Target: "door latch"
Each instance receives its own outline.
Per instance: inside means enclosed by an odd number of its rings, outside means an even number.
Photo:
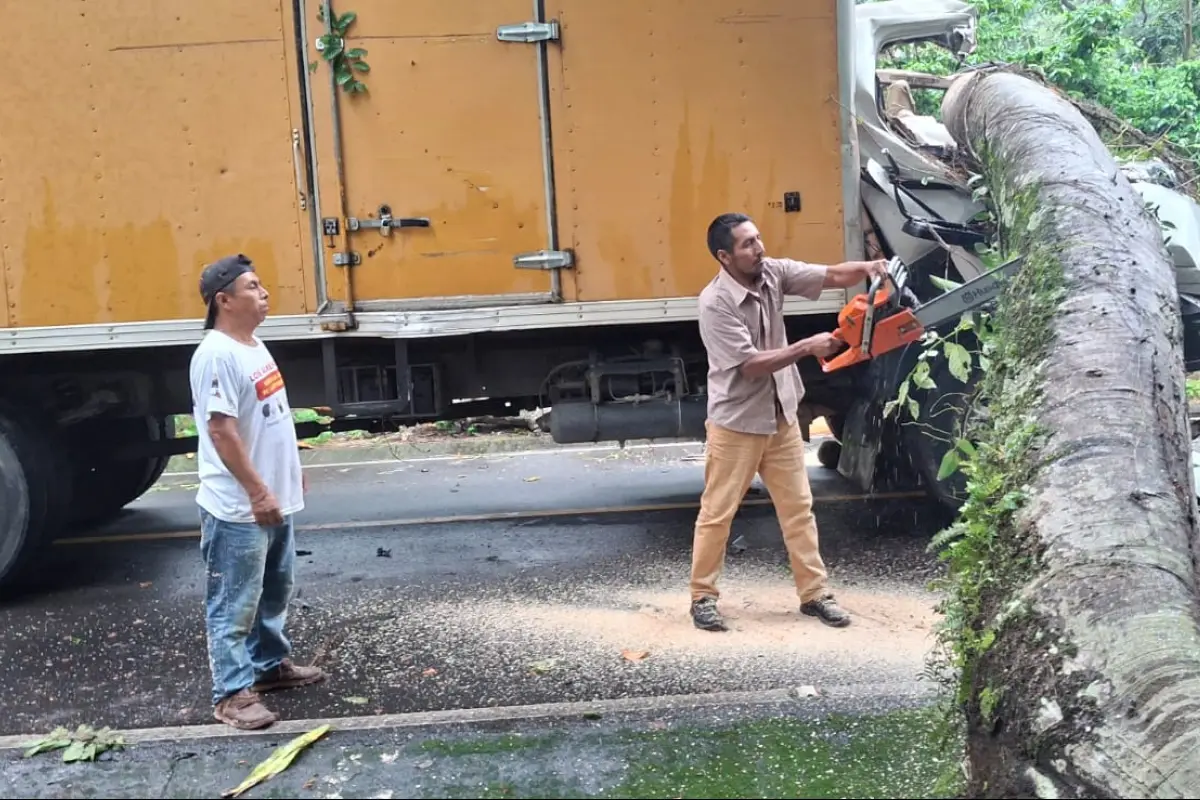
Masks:
[[[432,224],[428,217],[401,217],[397,218],[392,216],[390,206],[385,204],[379,207],[379,217],[362,219],[351,217],[347,219],[347,231],[357,231],[361,229],[379,229],[382,236],[389,236],[392,229],[420,227],[427,228]]]

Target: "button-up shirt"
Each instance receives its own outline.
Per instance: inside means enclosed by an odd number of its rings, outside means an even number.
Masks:
[[[767,376],[751,379],[741,374],[739,366],[758,352],[780,349],[787,345],[782,309],[785,296],[795,295],[816,301],[823,290],[826,267],[787,259],[766,258],[757,284],[752,289],[741,285],[723,269],[700,293],[698,303],[700,333],[708,355],[708,418],[721,427],[745,433],[770,434],[776,433],[780,414],[791,424],[797,423],[797,411],[804,389],[797,366],[793,363]]]

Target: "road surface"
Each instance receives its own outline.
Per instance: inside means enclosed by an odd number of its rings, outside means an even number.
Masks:
[[[698,631],[689,623],[687,591],[691,530],[704,473],[698,445],[624,450],[592,449],[314,467],[307,471],[310,491],[297,538],[299,591],[289,623],[297,660],[330,670],[328,683],[268,697],[286,721],[728,691],[778,690],[809,686],[909,686],[919,678],[929,646],[935,599],[925,587],[938,568],[926,549],[928,539],[946,519],[925,500],[908,497],[862,498],[829,471],[810,466],[822,543],[833,586],[855,623],[840,631],[799,615],[779,531],[765,494],[753,493],[735,523],[721,604],[734,629],[725,635]],[[83,723],[127,729],[212,724],[202,610],[203,579],[191,478],[181,474],[146,496],[106,529],[69,534],[58,543],[45,585],[0,606],[0,685],[17,688],[0,697],[0,735],[31,734]]]

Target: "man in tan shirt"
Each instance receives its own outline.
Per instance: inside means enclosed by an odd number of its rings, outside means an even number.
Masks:
[[[802,612],[835,627],[847,626],[851,619],[830,594],[819,544],[797,413],[804,390],[795,362],[806,356],[829,357],[845,346],[828,332],[787,344],[782,309],[786,294],[816,300],[824,288],[847,288],[886,271],[886,261],[850,262],[827,266],[767,257],[760,234],[749,216],[725,213],[714,220],[708,230],[708,247],[722,268],[699,296],[699,327],[709,360],[705,486],[695,527],[690,591],[693,622],[701,630],[728,630],[717,608],[717,581],[722,571],[731,522],[756,473],[761,475],[774,504],[791,565]]]

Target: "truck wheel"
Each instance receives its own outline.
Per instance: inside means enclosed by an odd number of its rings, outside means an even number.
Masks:
[[[969,411],[982,374],[977,370],[973,370],[966,385],[950,374],[948,359],[938,356],[931,365],[930,376],[939,389],[914,394],[920,405],[920,419],[908,422],[902,426],[905,444],[928,492],[942,505],[956,511],[966,499],[966,477],[960,470],[944,479],[937,479],[945,455],[951,448],[953,439],[961,433],[963,420]]]
[[[22,414],[7,405],[0,404],[0,587],[12,586],[21,578],[61,527],[70,503],[70,482],[62,449],[48,426],[40,424],[32,415]]]
[[[832,439],[827,439],[820,444],[817,450],[817,458],[822,467],[832,470],[837,468],[841,453],[842,447],[841,443]]]
[[[133,460],[116,460],[104,458],[102,453],[132,440],[156,441],[172,436],[172,423],[168,419],[163,425],[151,417],[136,421],[131,431],[127,426],[114,426],[111,436],[105,434],[104,439],[111,439],[107,445],[91,448],[88,457],[80,458],[74,475],[75,499],[70,520],[73,525],[92,527],[104,524],[115,518],[126,506],[146,493],[160,479],[171,458],[165,455]],[[124,430],[124,437],[117,434]]]

